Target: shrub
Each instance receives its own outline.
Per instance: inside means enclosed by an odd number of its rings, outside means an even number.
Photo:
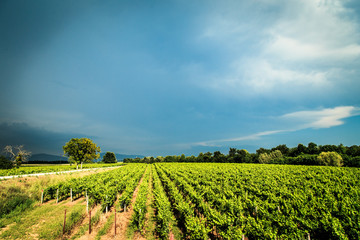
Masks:
[[[261,153],[259,156],[259,163],[264,164],[269,163],[271,159],[269,154],[265,153]]]
[[[12,161],[3,156],[0,156],[0,169],[10,169],[14,167],[12,162],[10,162]]]
[[[281,152],[282,151],[276,150],[269,153],[270,154],[265,153],[261,153],[259,156],[259,162],[262,163],[281,163],[279,164],[283,163],[283,156]]]
[[[299,165],[319,165],[319,163],[317,159],[317,155],[309,154],[302,154],[296,157],[285,157],[284,164]]]
[[[344,166],[349,167],[360,167],[360,156],[353,157],[347,156],[349,155],[344,155],[343,158],[344,162]]]
[[[320,165],[333,166],[341,166],[343,165],[343,161],[342,156],[335,152],[321,152],[317,158],[317,159]]]

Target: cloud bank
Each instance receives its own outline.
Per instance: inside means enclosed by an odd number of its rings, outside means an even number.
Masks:
[[[344,82],[338,76],[347,76],[352,73],[348,66],[359,62],[360,52],[360,45],[359,24],[352,18],[355,14],[354,10],[344,7],[346,1],[335,0],[327,1],[318,0],[292,1],[255,1],[255,3],[238,3],[239,6],[230,9],[226,4],[219,6],[219,13],[227,12],[227,14],[213,14],[205,21],[204,29],[199,38],[213,44],[214,49],[221,46],[228,67],[224,66],[223,73],[218,73],[209,74],[202,83],[203,87],[239,98],[265,96],[269,98],[300,98],[313,97],[322,92],[337,92],[338,88]],[[212,72],[211,69],[200,69],[198,75],[206,75],[206,71]],[[244,9],[242,14],[235,13],[239,8]],[[262,4],[262,8],[257,7],[256,4]],[[246,8],[252,15],[246,13]],[[350,93],[355,95],[355,91]]]
[[[263,0],[243,1],[221,0],[179,1],[76,1],[56,1],[36,0],[31,2],[21,1],[5,1],[0,8],[0,27],[4,37],[0,38],[0,76],[2,87],[0,111],[0,123],[4,122],[0,138],[7,144],[11,142],[33,146],[32,152],[48,150],[55,153],[71,137],[89,136],[105,150],[131,154],[178,154],[185,150],[191,154],[221,145],[231,146],[249,141],[253,148],[282,141],[290,144],[310,137],[320,141],[359,143],[359,130],[357,118],[348,119],[358,111],[360,83],[360,6],[357,0]],[[54,143],[52,137],[62,140]],[[27,126],[14,124],[21,122]]]

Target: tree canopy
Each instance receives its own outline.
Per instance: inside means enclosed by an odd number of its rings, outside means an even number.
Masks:
[[[228,155],[224,154],[219,151],[203,153],[201,151],[198,156],[186,156],[183,154],[180,156],[159,156],[155,158],[147,157],[142,159],[138,158],[131,159],[129,158],[124,159],[124,163],[138,162],[142,163],[161,162],[215,162],[238,163],[258,163],[281,164],[304,165],[326,165],[335,166],[360,167],[360,145],[346,146],[342,144],[336,145],[318,145],[312,142],[307,145],[299,144],[297,146],[290,148],[283,144],[270,149],[262,148],[257,149],[255,153],[249,153],[247,150],[243,149],[230,148]],[[320,154],[323,152],[334,152],[332,153]]]
[[[343,164],[343,160],[340,154],[339,154],[335,152],[323,152],[321,153],[320,153],[318,157],[317,156],[319,162],[321,165],[332,166],[342,166]]]
[[[99,147],[88,138],[73,138],[63,146],[64,155],[67,155],[69,158],[69,160],[75,162],[78,169],[78,164],[81,164],[81,169],[84,162],[91,162],[92,160],[100,158],[100,147]]]
[[[105,163],[115,163],[117,162],[115,154],[112,152],[106,152],[104,156],[103,157],[102,162]]]

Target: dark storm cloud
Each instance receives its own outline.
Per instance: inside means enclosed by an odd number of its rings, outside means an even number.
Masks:
[[[0,123],[0,146],[1,152],[6,145],[24,145],[25,149],[30,151],[33,153],[43,153],[62,154],[62,146],[71,139],[74,135],[72,134],[51,132],[46,130],[32,127],[24,123]]]
[[[296,144],[303,141],[298,125],[289,120],[285,129],[282,116],[296,116],[300,113],[321,113],[325,110],[332,112],[345,107],[355,109],[359,107],[359,65],[360,57],[359,6],[356,0],[348,1],[337,0],[327,1],[318,0],[290,1],[286,0],[260,1],[190,1],[63,0],[1,0],[0,8],[0,122],[10,123],[19,122],[28,124],[3,124],[0,134],[4,144],[28,144],[32,151],[61,151],[61,146],[71,137],[78,137],[82,134],[97,136],[96,141],[101,147],[115,152],[132,153],[146,155],[178,154],[186,151],[191,154],[219,149],[226,152],[230,146],[246,147],[251,151],[255,146],[274,145],[288,143]],[[317,122],[316,126],[332,126],[322,129],[328,133],[319,137],[320,132],[315,128],[307,129],[315,142],[326,137],[336,128],[343,129],[342,134],[333,134],[330,140],[335,143],[346,140],[352,145],[358,141],[359,132],[358,121],[339,121],[329,124],[329,120],[340,118],[326,118],[326,121]],[[282,143],[278,141],[280,135],[284,137]]]
[[[12,105],[11,96],[16,92],[22,73],[27,62],[31,60],[32,55],[40,49],[50,43],[51,41],[64,26],[74,17],[80,6],[81,5],[71,1],[47,1],[43,0],[31,1],[22,0],[18,1],[0,1],[0,70],[1,92],[0,96],[1,104],[0,111],[7,113],[9,105]],[[16,109],[11,110],[16,112]],[[11,107],[16,108],[16,106]]]

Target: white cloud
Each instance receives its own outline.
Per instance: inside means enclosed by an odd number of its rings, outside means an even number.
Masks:
[[[302,111],[286,114],[280,117],[284,119],[295,122],[298,126],[298,127],[302,129],[307,128],[328,128],[344,124],[343,119],[351,117],[360,114],[360,109],[356,107],[350,106],[340,106],[340,107],[321,109],[323,110],[306,111]]]
[[[193,145],[206,146],[218,146],[215,144],[226,142],[236,142],[250,140],[254,140],[258,139],[263,136],[271,135],[283,132],[287,132],[287,130],[276,130],[274,131],[266,131],[253,134],[235,138],[223,139],[217,140],[213,140],[201,142],[194,143]]]
[[[352,106],[338,106],[340,107],[321,109],[323,110],[300,111],[287,114],[283,115],[278,118],[279,122],[279,125],[285,125],[289,126],[287,128],[283,129],[264,131],[244,136],[233,138],[214,140],[205,141],[194,143],[191,145],[206,146],[216,146],[222,143],[227,142],[239,142],[244,141],[255,140],[259,139],[264,136],[274,135],[280,133],[293,132],[305,129],[314,128],[312,129],[328,128],[338,126],[344,124],[343,118],[344,119],[354,116],[360,115],[360,108]]]
[[[324,1],[319,0],[290,1],[286,0],[268,1],[257,0],[257,4],[235,4],[232,8],[219,6],[218,15],[212,13],[198,38],[212,43],[216,50],[228,51],[227,60],[228,69],[223,70],[221,67],[213,69],[206,69],[201,73],[208,76],[199,84],[203,87],[237,96],[255,97],[259,94],[280,98],[290,96],[308,98],[311,93],[317,93],[321,91],[337,91],[341,82],[339,76],[344,76],[351,72],[348,67],[360,58],[360,35],[358,23],[352,18],[353,14],[352,10],[344,7],[345,1],[335,0]],[[263,4],[262,8],[257,7],[259,3]],[[241,11],[241,18],[236,11]],[[276,10],[276,14],[268,10]]]
[[[280,21],[267,31],[272,38],[265,46],[265,53],[286,60],[300,61],[307,60],[321,60],[326,61],[351,60],[360,55],[360,51],[358,25],[346,17],[351,11],[343,7],[345,1],[333,0],[328,1],[316,0],[308,0],[294,5]]]
[[[328,61],[347,60],[352,60],[360,55],[360,45],[354,43],[347,45],[332,47],[326,44],[326,39],[321,43],[308,42],[297,39],[284,36],[280,35],[276,35],[273,42],[265,49],[265,52],[274,56],[280,57],[285,60],[299,61],[306,60],[319,60],[323,59]]]
[[[262,93],[268,93],[272,94],[275,92],[283,94],[293,94],[295,90],[297,91],[301,90],[306,91],[310,89],[315,90],[331,86],[327,79],[328,72],[316,71],[309,71],[307,72],[288,69],[280,66],[274,66],[269,62],[265,60],[248,60],[245,62],[234,63],[232,74],[226,77],[220,82],[215,79],[211,86],[217,89],[221,89],[225,91],[232,88],[232,91],[237,91],[240,89],[244,89],[247,95]],[[246,78],[246,81],[242,80]]]

